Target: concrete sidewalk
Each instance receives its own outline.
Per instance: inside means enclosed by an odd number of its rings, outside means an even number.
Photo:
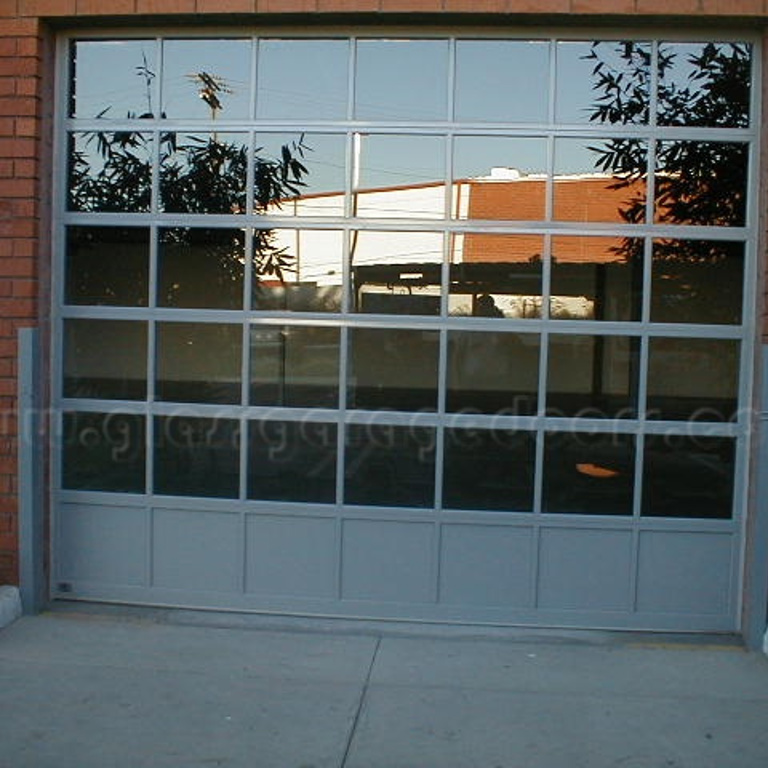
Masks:
[[[731,644],[708,645],[656,637],[594,633],[548,633],[466,630],[336,622],[275,620],[180,611],[153,611],[69,606],[35,617],[24,617],[0,632],[0,767],[7,768],[180,768],[223,766],[230,768],[716,768],[766,768],[768,764],[768,659]]]

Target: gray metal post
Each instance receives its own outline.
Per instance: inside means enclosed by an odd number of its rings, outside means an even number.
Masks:
[[[39,331],[31,328],[19,329],[18,338],[18,470],[20,585],[22,608],[25,613],[35,613],[41,610],[47,598],[44,567],[44,527],[42,477],[41,414],[40,399],[38,395],[40,350]]]
[[[768,345],[762,345],[761,354],[761,391],[758,430],[757,454],[755,462],[755,493],[754,516],[749,527],[749,538],[746,556],[747,567],[746,582],[748,604],[745,619],[744,638],[748,647],[755,650],[761,649],[768,624]]]

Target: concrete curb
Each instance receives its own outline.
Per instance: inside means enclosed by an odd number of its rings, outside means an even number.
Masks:
[[[22,615],[22,609],[19,588],[12,586],[0,586],[0,630],[11,624]]]

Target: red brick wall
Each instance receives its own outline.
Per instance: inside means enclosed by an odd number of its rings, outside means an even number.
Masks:
[[[38,311],[47,301],[38,301],[39,265],[47,262],[45,239],[39,240],[44,205],[40,149],[42,121],[51,101],[42,97],[42,55],[48,33],[47,22],[65,22],[69,17],[100,22],[141,13],[142,21],[155,14],[165,23],[192,14],[216,14],[220,18],[227,14],[312,14],[367,13],[383,22],[389,14],[416,12],[439,18],[441,14],[509,14],[508,21],[545,14],[549,23],[559,14],[565,22],[573,15],[597,20],[606,15],[624,16],[628,24],[647,16],[668,14],[673,7],[675,15],[709,19],[719,27],[730,20],[749,21],[752,26],[768,20],[768,0],[629,0],[0,0],[0,584],[18,581],[16,498],[16,422],[14,414],[16,390],[16,329],[39,323]]]

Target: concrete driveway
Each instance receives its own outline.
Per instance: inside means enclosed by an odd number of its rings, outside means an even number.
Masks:
[[[726,639],[689,639],[603,633],[525,632],[305,620],[63,604],[42,615],[22,618],[0,632],[0,767],[5,768],[398,768],[764,768],[768,765],[768,659]]]

